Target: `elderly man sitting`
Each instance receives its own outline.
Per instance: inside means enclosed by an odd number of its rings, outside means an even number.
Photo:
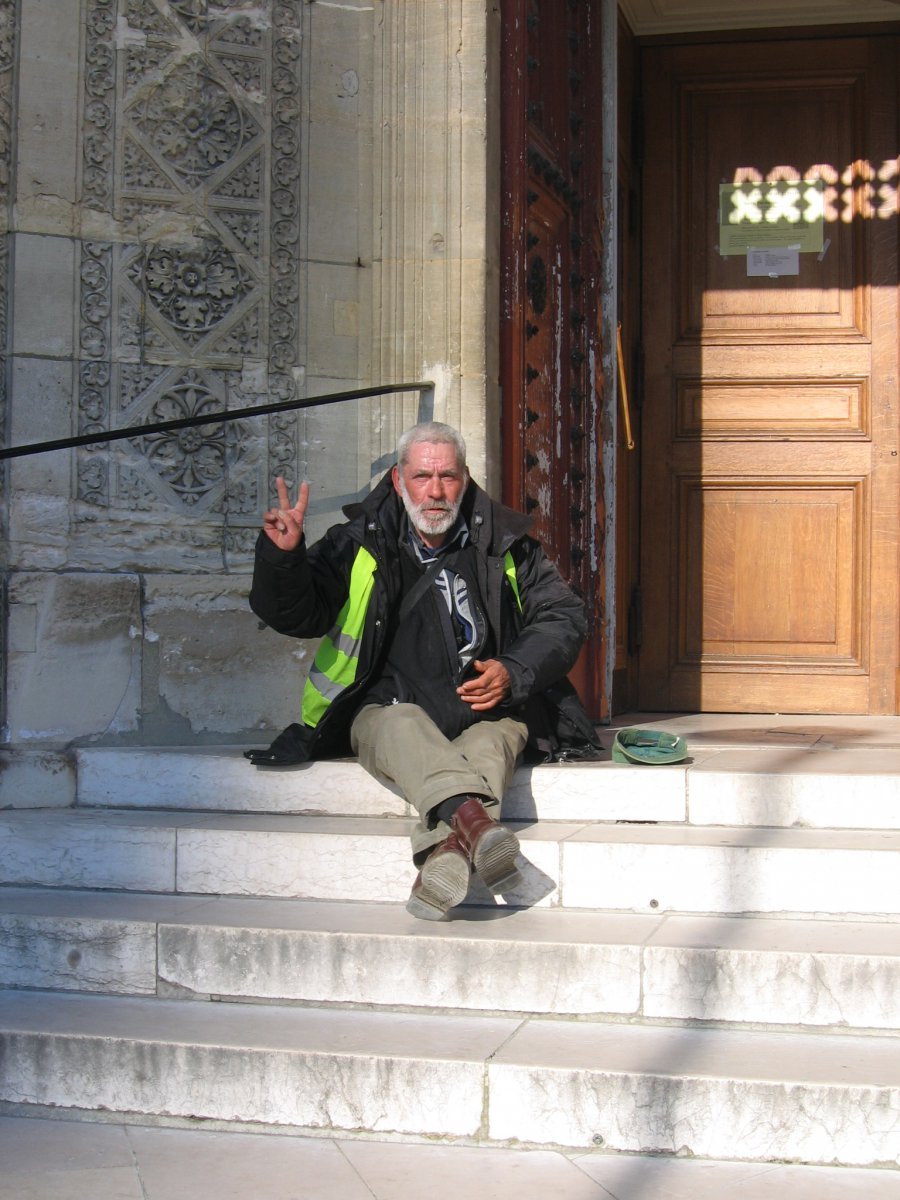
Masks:
[[[429,421],[409,429],[399,440],[397,463],[363,502],[346,508],[347,521],[334,526],[314,545],[307,546],[303,530],[310,489],[304,482],[293,505],[283,479],[277,480],[278,506],[265,513],[258,543],[250,602],[254,611],[273,629],[295,637],[323,637],[302,696],[302,721],[290,726],[268,750],[247,753],[260,766],[354,751],[370,774],[395,784],[420,816],[412,838],[413,861],[419,870],[406,908],[416,917],[436,921],[466,897],[473,870],[494,893],[508,890],[518,882],[518,838],[498,821],[503,794],[529,741],[539,742],[546,756],[559,746],[553,731],[564,727],[569,748],[594,748],[594,732],[566,678],[587,632],[582,604],[528,533],[529,519],[491,499],[468,475],[464,440],[453,427]]]

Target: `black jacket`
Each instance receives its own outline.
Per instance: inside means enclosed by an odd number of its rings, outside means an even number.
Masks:
[[[461,504],[476,555],[479,590],[497,656],[510,674],[511,694],[504,708],[526,718],[533,746],[542,758],[591,757],[598,748],[594,730],[565,675],[573,667],[587,630],[583,606],[528,531],[528,518],[490,499],[482,489],[470,481]],[[346,507],[347,522],[332,527],[311,547],[304,540],[295,552],[282,552],[261,532],[257,545],[250,603],[254,612],[270,627],[289,636],[314,639],[330,632],[347,597],[351,568],[361,545],[376,559],[375,587],[367,610],[356,684],[338,697],[315,728],[293,723],[267,750],[247,752],[253,763],[276,765],[349,752],[348,727],[364,699],[366,688],[379,674],[402,595],[399,540],[404,511],[388,473],[363,502]],[[521,610],[504,571],[507,551],[515,561]]]

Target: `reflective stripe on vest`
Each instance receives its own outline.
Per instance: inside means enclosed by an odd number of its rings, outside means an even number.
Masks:
[[[302,706],[302,719],[307,726],[316,727],[336,697],[356,681],[366,614],[374,584],[376,561],[369,551],[361,546],[354,560],[351,572],[349,594],[333,628],[321,641],[303,691]]]
[[[522,612],[523,608],[517,581],[516,568],[511,552],[507,551],[504,558],[505,570],[505,574],[512,588],[520,612]]]

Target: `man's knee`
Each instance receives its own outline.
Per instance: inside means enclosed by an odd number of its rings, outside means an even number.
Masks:
[[[379,715],[375,718],[381,731],[389,731],[390,736],[401,738],[409,734],[414,734],[425,726],[430,723],[430,719],[421,707],[412,703],[394,703],[382,707],[379,711]]]
[[[364,742],[372,746],[383,738],[389,737],[392,742],[402,742],[406,737],[413,736],[422,730],[423,723],[429,720],[423,710],[417,705],[408,703],[397,703],[383,706],[372,705],[364,707],[356,717],[351,728],[351,743],[354,750],[359,754],[359,745]]]

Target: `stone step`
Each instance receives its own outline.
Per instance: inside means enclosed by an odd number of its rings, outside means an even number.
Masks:
[[[863,917],[900,915],[896,852],[900,849],[900,831],[702,827],[541,821],[516,827],[521,839],[523,883],[504,897],[494,898],[479,883],[471,888],[468,903],[614,910],[634,912],[757,913]],[[0,813],[0,883],[16,885],[405,903],[412,878],[408,819],[73,810],[13,810]]]
[[[0,987],[384,1007],[530,1013],[594,1019],[613,1014],[652,1021],[698,1021],[859,1030],[900,1030],[900,926],[896,923],[584,913],[540,909],[507,911],[499,921],[490,910],[471,909],[464,920],[435,924],[414,920],[402,906],[14,889],[0,889]]]
[[[900,1046],[896,1038],[816,1034],[812,1053],[810,1035],[480,1016],[429,1015],[221,1003],[212,1006],[183,1001],[17,992],[0,993],[0,1028],[5,1051],[0,1068],[0,1100],[13,1104],[294,1127],[335,1134],[351,1131],[496,1143],[680,1154],[770,1162],[841,1163],[846,1166],[896,1166],[900,1161]]]
[[[84,807],[221,811],[347,816],[409,816],[412,810],[397,791],[371,777],[355,759],[330,760],[286,768],[254,768],[236,748],[203,749],[81,749],[77,755],[77,804]],[[684,821],[686,813],[685,767],[678,765],[654,772],[608,762],[520,767],[504,800],[504,813],[513,819],[622,820]]]
[[[512,819],[685,822],[698,825],[900,829],[900,748],[874,745],[854,749],[828,745],[825,749],[779,746],[698,748],[688,763],[655,768],[622,765],[609,761],[520,767],[504,801],[504,812]],[[399,795],[367,774],[355,760],[339,760],[283,769],[251,768],[238,749],[132,749],[79,749],[77,769],[77,799],[80,806],[347,815],[408,815],[409,809]]]
[[[900,1043],[896,1038],[817,1035],[565,1022],[542,1019],[528,1022],[496,1054],[489,1067],[489,1136],[581,1147],[590,1144],[620,1151],[688,1154],[699,1157],[860,1165],[900,1166]]]

